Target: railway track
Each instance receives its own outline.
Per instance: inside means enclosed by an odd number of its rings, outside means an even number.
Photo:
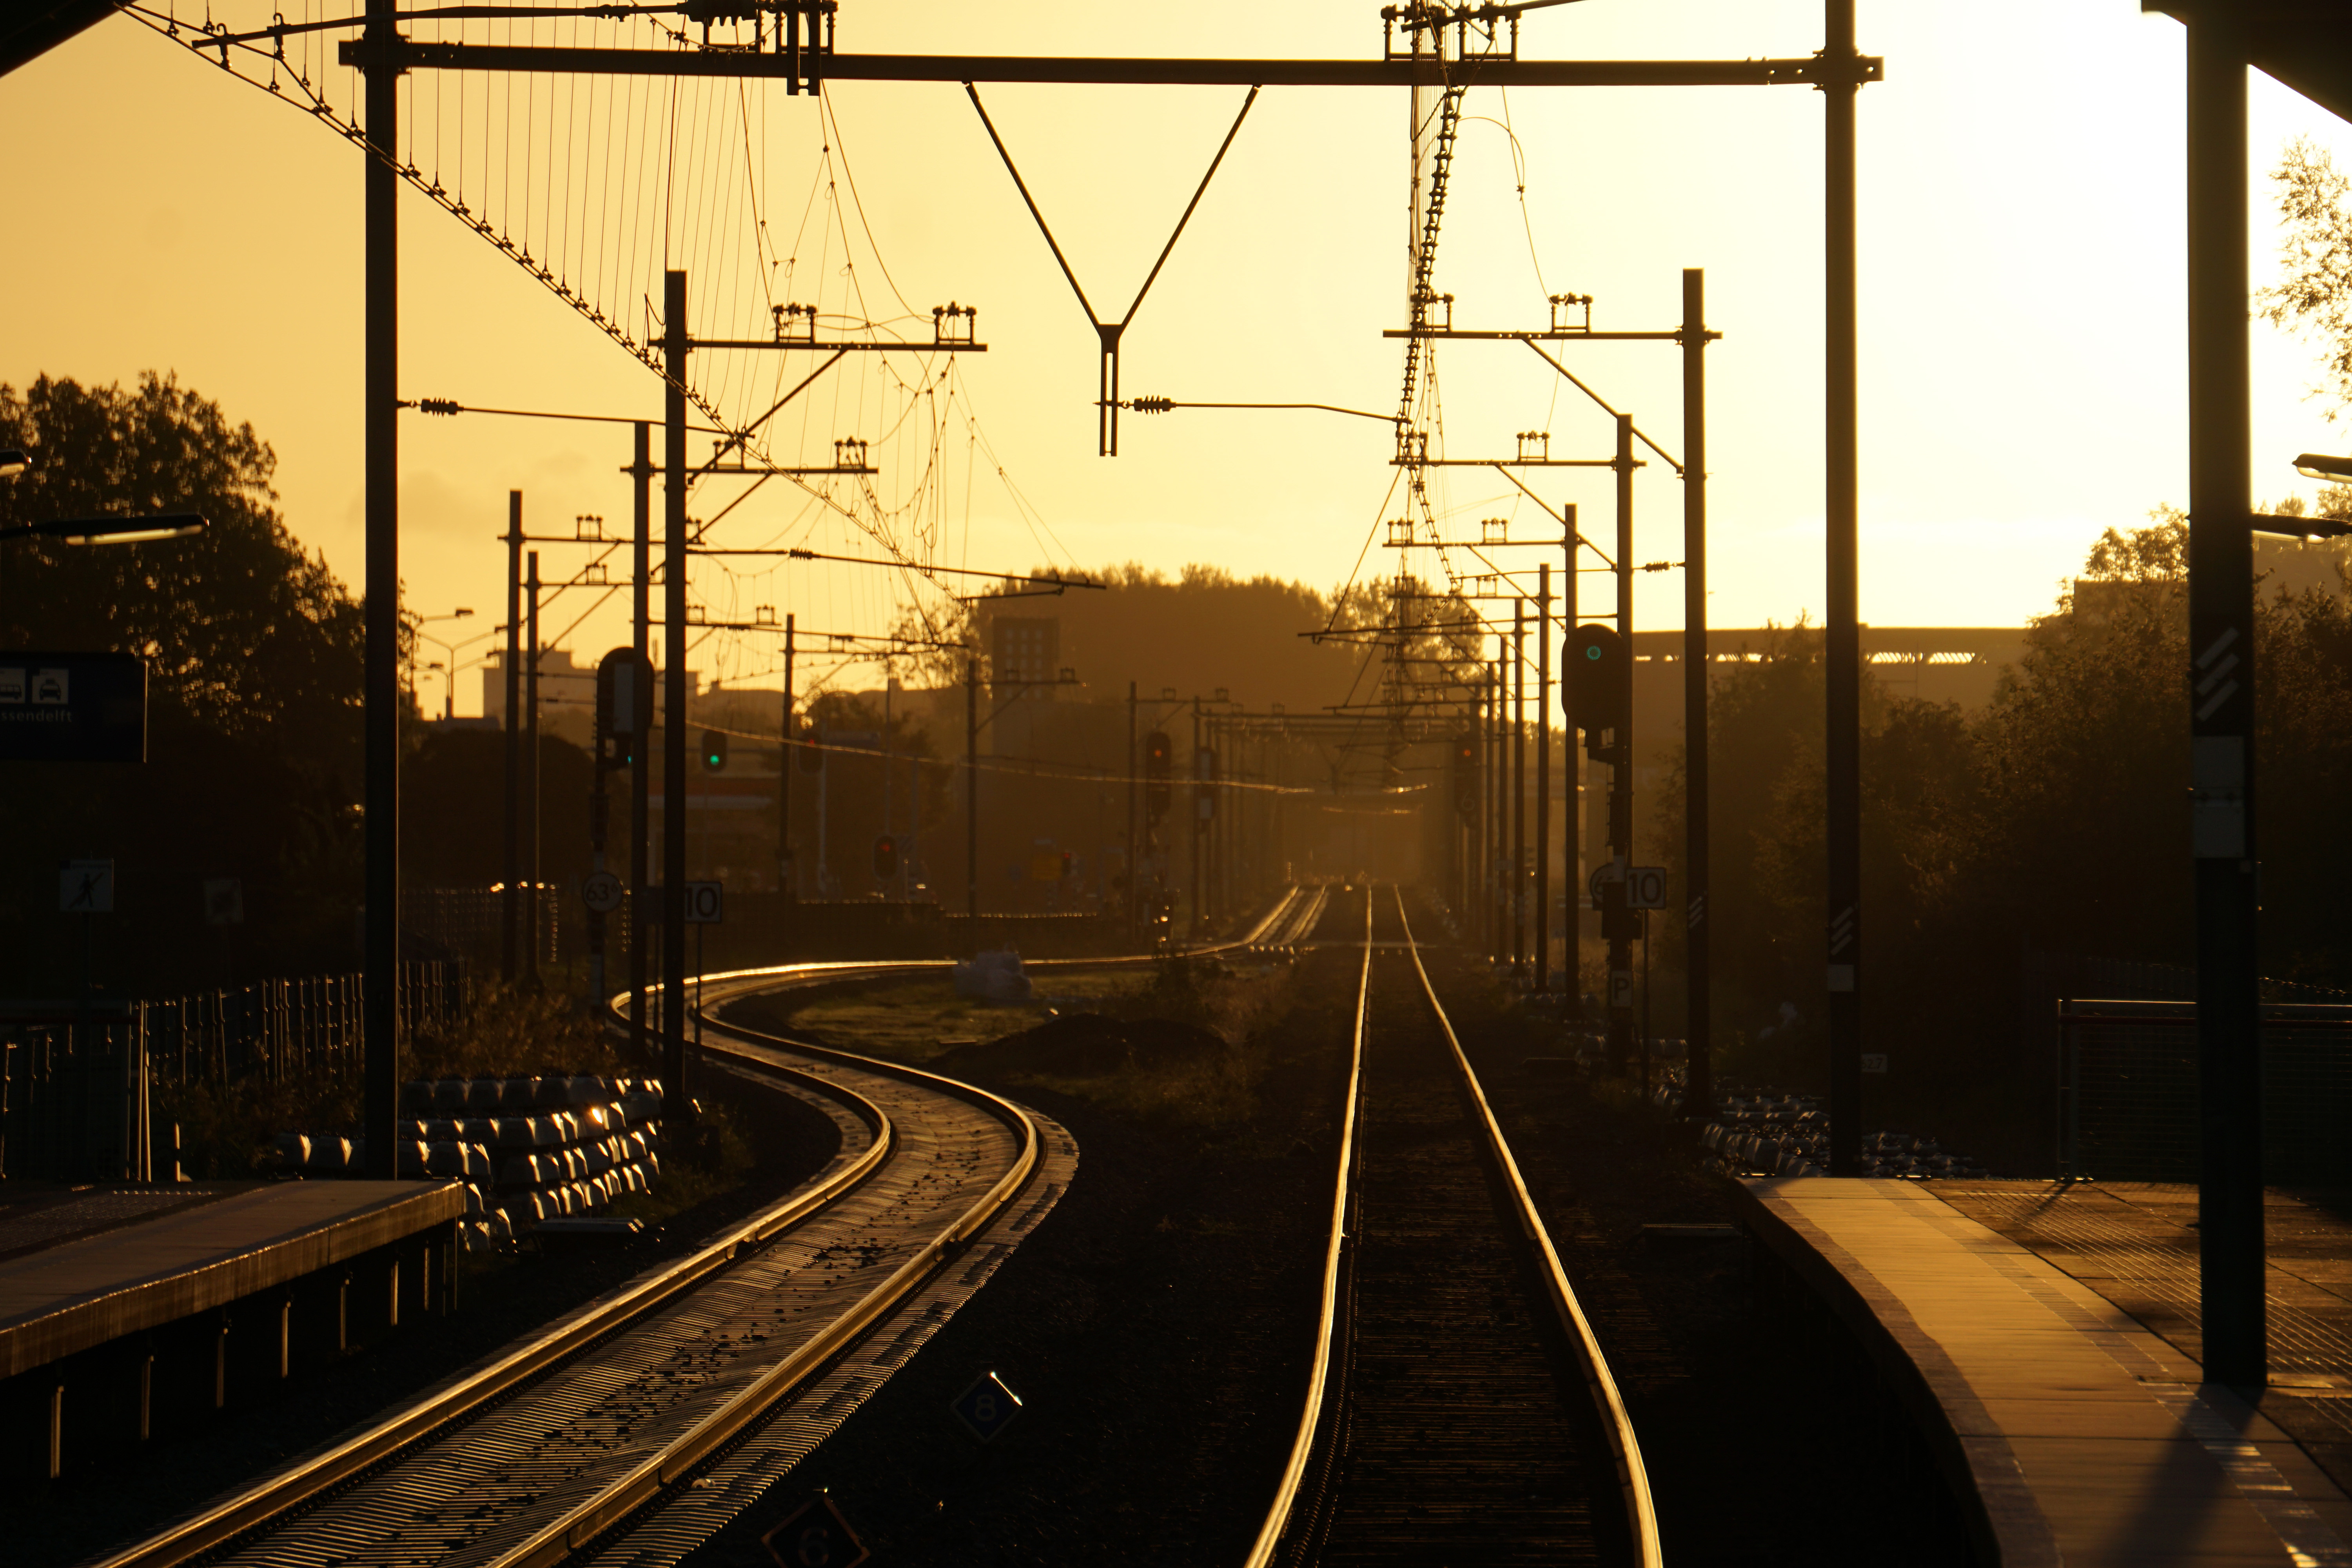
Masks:
[[[289,1466],[89,1564],[88,1568],[174,1568],[178,1564],[446,1564],[475,1568],[543,1568],[566,1562],[649,1568],[677,1562],[790,1469],[933,1333],[1053,1205],[1076,1167],[1076,1145],[1056,1123],[1001,1097],[935,1074],[746,1029],[713,1016],[725,1003],[756,992],[945,970],[946,963],[804,964],[713,976],[698,988],[704,1070],[733,1074],[802,1096],[834,1119],[843,1142],[834,1161],[799,1187],[688,1257],[638,1279]],[[1247,935],[1208,952],[1284,945],[1313,929],[1324,892],[1294,888]]]
[[[1591,1562],[1654,1568],[1661,1562],[1657,1526],[1637,1443],[1606,1363],[1431,980],[1398,892],[1366,889],[1351,1065],[1309,1389],[1288,1461],[1247,1564],[1290,1564]]]
[[[641,1279],[278,1472],[98,1562],[109,1568],[158,1568],[175,1563],[451,1563],[526,1568],[568,1561],[674,1562],[732,1513],[722,1506],[818,1440],[858,1399],[839,1373],[856,1364],[870,1385],[919,1344],[1052,1204],[1075,1164],[1076,1147],[1055,1124],[985,1091],[908,1069],[782,1045],[721,1026],[709,1026],[703,1052],[711,1068],[782,1086],[824,1109],[843,1132],[839,1154],[810,1181],[687,1258]]]

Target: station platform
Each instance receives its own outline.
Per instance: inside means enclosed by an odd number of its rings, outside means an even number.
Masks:
[[[2095,1565],[2352,1564],[2352,1503],[2343,1481],[2352,1464],[2352,1225],[2284,1194],[2271,1197],[2272,1340],[2278,1385],[2249,1397],[2200,1381],[2193,1187],[2029,1182],[1801,1178],[1742,1182],[1738,1205],[1757,1239],[1846,1325],[1922,1434],[1975,1537],[1979,1560],[2012,1568]]]
[[[0,1202],[0,1416],[12,1477],[57,1475],[76,1453],[142,1439],[201,1410],[218,1408],[244,1390],[286,1378],[303,1362],[338,1355],[417,1314],[452,1306],[457,1226],[465,1210],[463,1188],[445,1182],[299,1181],[295,1182],[12,1190]]]

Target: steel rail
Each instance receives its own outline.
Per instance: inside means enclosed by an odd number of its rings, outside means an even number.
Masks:
[[[719,1003],[761,991],[789,989],[801,984],[884,979],[950,971],[957,961],[952,959],[814,961],[711,973],[685,979],[686,985],[721,984],[758,978],[776,983],[754,987],[734,986]],[[1267,936],[1307,899],[1307,890],[1295,883],[1286,888],[1283,898],[1244,934],[1226,942],[1204,943],[1186,951],[1185,956],[1216,955],[1275,943]],[[1159,963],[1159,953],[1140,953],[1027,961],[1026,968],[1045,970],[1131,967]],[[607,1003],[614,1015],[621,1017],[631,993],[615,993]],[[790,1048],[822,1057],[829,1048],[794,1042]],[[878,1065],[895,1075],[916,1071],[889,1062]],[[646,987],[649,998],[661,993],[664,983],[656,981]],[[1328,897],[1328,889],[1317,889],[1318,895]],[[740,1033],[757,1033],[725,1025]]]
[[[1288,1526],[1301,1480],[1311,1459],[1323,1410],[1337,1318],[1339,1283],[1353,1241],[1347,1225],[1355,1173],[1355,1146],[1372,952],[1372,891],[1368,884],[1363,958],[1351,1039],[1349,1068],[1340,1136],[1329,1233],[1308,1385],[1300,1423],[1273,1501],[1245,1563],[1248,1568],[1264,1568],[1270,1563]]]
[[[714,979],[722,984],[719,1003],[789,986],[791,981],[887,977],[897,972],[935,970],[940,962],[908,964],[856,963],[784,965],[696,977],[698,1021],[740,1037],[923,1085],[979,1105],[1013,1127],[1022,1142],[1016,1161],[986,1194],[889,1277],[771,1370],[669,1444],[514,1547],[490,1560],[486,1568],[548,1568],[581,1550],[676,1486],[870,1329],[955,1256],[1026,1188],[1039,1163],[1042,1139],[1034,1121],[1020,1105],[977,1086],[913,1067],[710,1019],[702,988]],[[1300,901],[1301,890],[1294,886],[1245,938],[1221,949],[1252,944]],[[1150,962],[1148,957],[1111,962]]]
[[[1612,1450],[1640,1568],[1659,1568],[1663,1559],[1655,1509],[1633,1425],[1595,1334],[1578,1300],[1482,1086],[1431,983],[1406,916],[1401,888],[1394,889],[1407,951],[1478,1111],[1491,1151],[1507,1183],[1522,1230],[1539,1253],[1546,1287],[1562,1323],[1580,1351],[1580,1364]]]
[[[215,1502],[156,1534],[86,1564],[86,1568],[173,1568],[275,1520],[389,1460],[433,1432],[472,1415],[494,1399],[551,1372],[571,1356],[678,1298],[746,1253],[831,1206],[864,1184],[900,1147],[896,1124],[881,1108],[855,1090],[758,1053],[731,1050],[720,1043],[716,1051],[837,1100],[876,1130],[873,1142],[857,1159],[818,1185],[788,1195],[677,1262],[635,1282],[614,1298],[572,1315],[454,1384],[427,1392],[365,1431]],[[1026,1186],[1038,1163],[1040,1138],[1033,1119],[1009,1100],[932,1072],[706,1019],[727,1034],[929,1087],[981,1106],[1013,1127],[1022,1144],[1013,1166],[978,1201],[898,1270],[774,1368],[649,1459],[495,1561],[499,1566],[555,1563],[658,1497],[850,1344],[953,1256]],[[781,966],[697,977],[724,984],[721,1001],[780,986],[775,982],[872,978],[946,968],[950,961],[880,963],[852,962]],[[1294,885],[1246,937],[1200,951],[1221,952],[1254,944],[1300,905],[1303,890]],[[1152,962],[1144,957],[1066,962],[1090,964]],[[610,999],[614,1013],[628,994]]]
[[[172,1568],[254,1530],[387,1460],[441,1426],[476,1413],[483,1405],[556,1369],[569,1357],[684,1294],[750,1251],[835,1204],[865,1184],[899,1147],[896,1126],[885,1111],[857,1092],[779,1063],[751,1058],[762,1071],[781,1074],[844,1103],[876,1129],[875,1140],[864,1154],[821,1184],[788,1195],[668,1268],[641,1279],[614,1298],[567,1317],[457,1384],[427,1392],[365,1431],[230,1495],[132,1546],[91,1561],[84,1568]]]
[[[1025,1188],[1038,1167],[1042,1140],[1034,1121],[1018,1104],[981,1088],[920,1069],[831,1047],[817,1047],[730,1024],[716,1026],[738,1037],[916,1082],[981,1106],[1013,1126],[1021,1142],[1014,1163],[988,1191],[889,1277],[772,1369],[655,1454],[517,1545],[489,1561],[486,1568],[545,1568],[568,1557],[677,1485],[881,1320],[949,1260]],[[729,995],[749,994],[768,987],[749,985],[730,988]]]

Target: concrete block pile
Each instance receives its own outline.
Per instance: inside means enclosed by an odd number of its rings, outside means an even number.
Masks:
[[[405,1083],[401,1088],[397,1170],[402,1178],[450,1179],[464,1184],[468,1212],[463,1228],[468,1250],[502,1250],[541,1222],[593,1215],[626,1193],[650,1191],[660,1173],[662,1087],[657,1079],[578,1075],[510,1079],[449,1079]],[[278,1169],[289,1174],[336,1177],[364,1167],[364,1140],[287,1133],[278,1138],[275,1153]]]

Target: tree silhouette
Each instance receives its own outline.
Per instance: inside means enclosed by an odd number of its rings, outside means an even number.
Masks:
[[[91,932],[107,989],[147,994],[239,975],[348,966],[353,960],[360,853],[358,805],[363,623],[361,605],[293,539],[273,504],[274,453],[253,431],[170,376],[146,374],[131,390],[41,376],[23,392],[0,384],[0,444],[26,451],[29,471],[0,485],[0,524],[109,513],[201,512],[211,527],[197,538],[126,546],[78,547],[39,537],[0,544],[0,647],[138,654],[151,669],[149,762],[143,765],[36,763],[0,768],[0,799],[21,852],[0,868],[0,984],[18,994],[51,994],[79,967],[79,938],[53,916],[56,859],[88,855],[118,860],[118,911]],[[203,927],[201,883],[218,876],[243,882],[247,926],[226,935]]]

